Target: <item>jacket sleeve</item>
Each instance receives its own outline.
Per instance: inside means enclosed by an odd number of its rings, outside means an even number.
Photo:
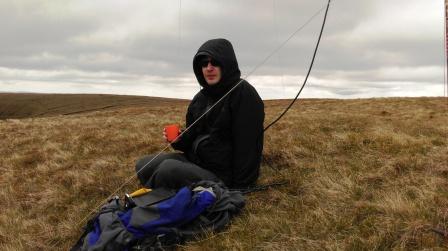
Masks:
[[[231,106],[232,112],[232,144],[233,148],[232,181],[232,187],[243,188],[253,185],[256,181],[259,175],[260,164],[263,147],[263,136],[264,108],[263,102],[253,86],[245,82],[235,94],[232,98]]]

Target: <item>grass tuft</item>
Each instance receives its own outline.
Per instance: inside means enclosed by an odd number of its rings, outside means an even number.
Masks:
[[[445,98],[388,98],[383,99],[333,100],[302,100],[289,111],[286,116],[266,132],[260,184],[283,181],[287,184],[247,195],[246,209],[221,233],[209,233],[180,247],[179,250],[440,250],[448,248],[447,239],[441,233],[448,231],[448,105]],[[129,96],[114,100],[112,96],[85,96],[90,106],[77,107],[73,101],[84,97],[74,96],[52,100],[48,96],[35,111],[25,97],[17,109],[1,112],[11,117],[0,121],[0,133],[2,140],[0,147],[0,173],[0,250],[68,250],[80,235],[82,222],[88,214],[129,178],[132,182],[119,191],[120,196],[139,187],[134,177],[134,162],[141,156],[159,151],[166,146],[160,134],[164,125],[174,123],[182,124],[187,102],[172,100],[144,101],[141,96],[133,101]],[[272,121],[282,110],[289,101],[266,101],[266,123]],[[116,105],[111,108],[108,101]]]

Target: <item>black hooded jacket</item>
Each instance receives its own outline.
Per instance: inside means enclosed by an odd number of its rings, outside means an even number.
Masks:
[[[230,42],[224,39],[214,39],[206,42],[200,47],[193,60],[193,69],[199,84],[203,87],[200,92],[196,94],[189,106],[186,118],[186,126],[189,126],[233,87],[241,82],[238,86],[199,121],[176,142],[172,144],[173,148],[183,151],[189,160],[214,173],[225,182],[227,186],[234,188],[243,188],[253,185],[259,176],[260,163],[263,146],[263,136],[264,104],[253,86],[240,78],[241,75],[233,48]],[[221,79],[216,85],[208,85],[204,78],[199,62],[201,58],[206,56],[211,57],[217,61],[221,68]]]

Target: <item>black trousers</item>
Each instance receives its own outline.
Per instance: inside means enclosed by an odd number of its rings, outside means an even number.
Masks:
[[[136,168],[137,176],[143,186],[150,188],[154,188],[163,187],[173,189],[178,189],[180,188],[202,180],[209,180],[219,182],[219,178],[211,172],[198,166],[190,161],[181,153],[163,153],[153,160],[152,160],[156,155],[154,154],[145,156],[136,162]]]

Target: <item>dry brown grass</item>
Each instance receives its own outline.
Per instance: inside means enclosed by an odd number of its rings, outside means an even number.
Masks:
[[[173,103],[177,104],[187,102],[184,100],[152,97],[120,95],[96,94],[42,94],[26,93],[22,94],[8,93],[0,93],[0,119],[13,118],[24,118],[74,114],[108,109],[108,110],[126,107],[145,106],[151,106],[163,104],[167,105]]]
[[[279,122],[266,133],[261,183],[286,179],[288,185],[250,194],[244,211],[225,231],[181,247],[185,250],[415,250],[448,248],[446,239],[430,229],[448,230],[448,103],[446,98],[392,98],[386,99],[334,100],[302,100]],[[187,103],[179,101],[173,105],[164,102],[142,106],[138,105],[73,115],[41,118],[11,119],[0,121],[0,207],[0,250],[68,250],[79,234],[78,223],[99,203],[133,174],[135,161],[140,156],[160,150],[165,146],[160,134],[163,125],[174,122],[182,123]],[[286,101],[266,101],[267,121],[271,121],[285,106]],[[137,188],[137,180],[124,188],[121,194]]]

